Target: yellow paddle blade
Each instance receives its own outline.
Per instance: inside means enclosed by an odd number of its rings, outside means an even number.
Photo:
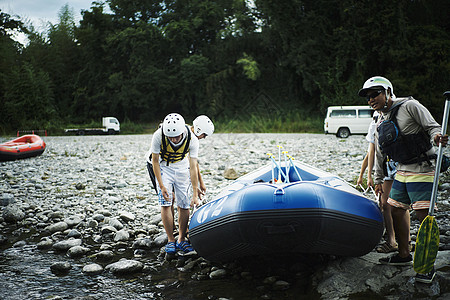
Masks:
[[[423,221],[421,225],[417,236],[414,257],[414,261],[413,265],[414,269],[417,273],[425,274],[431,272],[436,258],[439,246],[439,231],[438,226],[434,217],[428,215]]]

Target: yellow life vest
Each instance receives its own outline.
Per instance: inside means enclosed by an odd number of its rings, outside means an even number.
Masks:
[[[186,126],[188,133],[182,144],[176,147],[171,144],[167,136],[164,135],[162,130],[162,137],[160,155],[161,159],[167,162],[167,164],[176,162],[180,161],[185,158],[185,157],[189,151],[189,149],[191,138],[191,130]]]

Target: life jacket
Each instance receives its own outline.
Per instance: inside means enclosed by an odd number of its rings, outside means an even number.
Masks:
[[[176,147],[171,144],[168,137],[163,133],[164,131],[162,130],[162,138],[161,145],[160,156],[162,160],[166,161],[167,165],[171,163],[177,162],[183,160],[186,156],[189,151],[189,148],[191,140],[191,130],[186,126],[188,132],[187,136],[184,140],[180,145]]]
[[[377,129],[378,133],[378,140],[379,146],[382,152],[387,155],[389,159],[404,164],[409,164],[420,163],[426,161],[431,165],[430,159],[435,159],[436,155],[429,156],[426,154],[432,147],[428,134],[423,130],[416,134],[410,134],[406,135],[402,134],[399,128],[396,117],[398,111],[403,102],[392,109],[389,120],[387,119],[381,122]]]

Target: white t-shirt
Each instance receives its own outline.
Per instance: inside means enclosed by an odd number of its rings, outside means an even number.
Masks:
[[[375,133],[377,126],[377,122],[376,124],[375,120],[372,120],[372,121],[369,126],[367,135],[366,136],[366,140],[370,143],[375,143]]]
[[[169,164],[174,167],[189,167],[188,155],[191,158],[198,158],[199,146],[199,141],[197,137],[191,131],[191,139],[189,147],[189,154],[182,160],[178,162],[173,163]],[[162,133],[160,127],[153,135],[150,150],[147,154],[147,161],[150,162],[149,157],[151,153],[159,154],[161,149]],[[174,144],[169,140],[172,146],[176,147],[182,144],[186,138],[188,134],[187,128],[185,128],[182,139],[179,144]],[[162,160],[160,156],[160,164]]]

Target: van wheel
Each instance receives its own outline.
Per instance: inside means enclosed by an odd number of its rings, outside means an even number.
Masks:
[[[340,128],[337,133],[337,137],[344,138],[348,138],[350,136],[350,132],[348,128]]]

